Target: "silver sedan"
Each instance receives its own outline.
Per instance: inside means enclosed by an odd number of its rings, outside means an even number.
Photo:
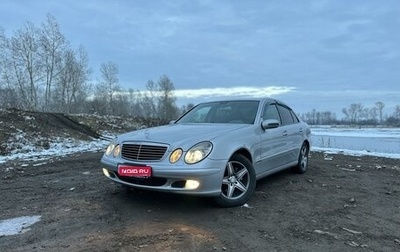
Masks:
[[[304,173],[307,169],[310,146],[310,127],[295,115],[292,109],[282,102],[275,99],[266,98],[264,99],[230,100],[201,103],[194,107],[169,125],[139,130],[120,135],[109,144],[101,160],[103,171],[106,177],[117,183],[136,188],[194,195],[214,197],[216,202],[222,207],[229,207],[242,205],[248,201],[255,189],[256,181],[266,176],[284,169],[291,168],[298,173]]]

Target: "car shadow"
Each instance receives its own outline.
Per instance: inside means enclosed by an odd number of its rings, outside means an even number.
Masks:
[[[260,191],[265,190],[272,187],[275,188],[287,183],[292,180],[298,176],[298,174],[296,174],[290,169],[286,169],[270,175],[261,179],[257,181],[256,190],[256,191]]]
[[[112,197],[118,201],[122,204],[127,204],[133,207],[145,208],[152,209],[167,209],[171,211],[182,211],[182,209],[189,211],[191,210],[196,211],[200,209],[213,209],[218,207],[211,197],[203,197],[161,192],[139,189],[126,187],[126,186],[115,185],[114,191],[108,193],[110,197]]]

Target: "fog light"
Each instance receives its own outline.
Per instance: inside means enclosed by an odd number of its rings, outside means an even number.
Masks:
[[[105,176],[110,177],[110,175],[107,169],[103,168],[103,172]]]
[[[185,184],[185,188],[188,189],[197,189],[199,186],[199,182],[194,180],[187,180]]]

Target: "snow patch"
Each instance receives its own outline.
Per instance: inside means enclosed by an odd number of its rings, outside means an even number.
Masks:
[[[109,142],[108,140],[81,141],[79,141],[68,139],[59,139],[59,142],[51,144],[50,149],[43,149],[32,147],[23,149],[27,152],[15,152],[10,155],[4,156],[0,156],[0,164],[9,161],[17,159],[31,161],[42,161],[54,156],[64,156],[75,153],[91,152],[95,152],[106,148]],[[41,163],[40,165],[45,164]],[[26,150],[29,149],[29,151]]]
[[[39,221],[40,221],[41,217],[42,216],[35,215],[37,216],[24,216],[11,219],[1,220],[0,221],[0,237],[5,236],[20,234],[24,233],[30,230],[30,226]]]

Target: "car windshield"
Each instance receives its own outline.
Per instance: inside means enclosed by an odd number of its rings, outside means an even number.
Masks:
[[[176,123],[219,123],[242,124],[253,124],[258,110],[259,105],[259,101],[223,101],[221,102],[217,102],[203,103],[198,105],[191,110],[180,118]]]

